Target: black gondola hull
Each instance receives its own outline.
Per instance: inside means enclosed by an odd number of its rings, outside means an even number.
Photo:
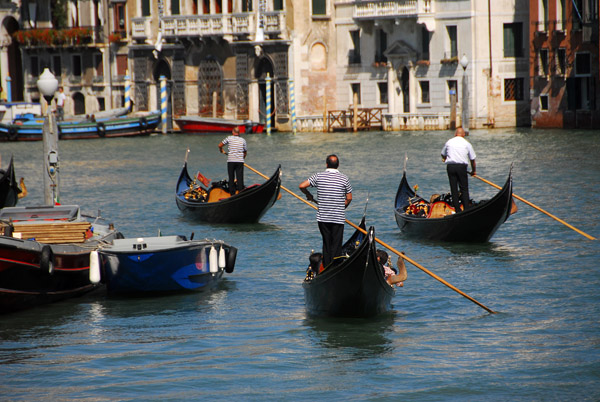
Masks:
[[[279,166],[274,174],[263,184],[248,188],[237,194],[216,202],[204,202],[188,200],[183,196],[183,192],[187,190],[192,182],[187,170],[187,164],[185,162],[176,187],[176,202],[179,209],[186,215],[196,220],[211,223],[256,223],[274,204],[277,200],[280,192],[281,182],[281,167]]]
[[[16,205],[18,201],[18,196],[21,191],[17,184],[14,171],[13,159],[12,156],[8,168],[1,174],[0,179],[0,209],[6,207],[11,207]]]
[[[512,177],[510,173],[504,186],[493,198],[461,212],[440,218],[425,218],[406,214],[405,210],[408,205],[408,198],[416,196],[406,179],[406,173],[404,173],[396,196],[395,209],[395,218],[398,226],[403,233],[415,238],[438,241],[471,242],[487,242],[511,214],[512,198]]]
[[[374,230],[372,227],[361,245],[344,261],[327,269],[313,278],[303,282],[306,309],[308,314],[314,316],[347,317],[372,317],[386,312],[391,309],[391,301],[396,291],[385,280],[383,269],[377,261]]]

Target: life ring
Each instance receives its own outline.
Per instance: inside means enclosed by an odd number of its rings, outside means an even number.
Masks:
[[[54,260],[54,255],[50,246],[48,245],[44,245],[41,252],[40,261],[40,269],[46,272],[51,275],[53,274],[55,261]]]
[[[235,264],[237,253],[237,248],[233,247],[230,246],[227,255],[227,260],[225,268],[225,272],[229,273],[233,273]]]
[[[100,123],[102,122],[98,123],[97,124],[97,131],[98,135],[100,138],[104,138],[106,134],[106,129],[104,123]]]
[[[8,136],[9,140],[13,141],[17,140],[18,136],[18,130],[16,127],[12,126],[11,125],[8,129]]]
[[[140,120],[140,125],[144,131],[145,130],[146,130],[148,126],[148,123],[146,118],[145,117],[141,117]]]

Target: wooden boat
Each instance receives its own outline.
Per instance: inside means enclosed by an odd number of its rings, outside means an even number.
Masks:
[[[225,272],[230,273],[234,270],[237,249],[221,241],[201,240],[189,240],[181,236],[161,236],[144,238],[120,239],[114,240],[113,244],[101,247],[98,251],[101,281],[106,284],[108,294],[130,294],[161,293],[184,291],[201,291],[213,288],[218,283]]]
[[[26,207],[11,207],[0,210],[1,233],[0,240],[0,313],[8,313],[39,305],[77,296],[93,290],[100,285],[90,280],[90,253],[101,245],[123,236],[110,224],[106,224],[101,217],[82,216],[77,205],[60,205],[58,206]]]
[[[5,170],[0,170],[0,209],[7,207],[12,207],[16,205],[18,201],[19,195],[21,191],[16,181],[15,176],[13,162],[13,158],[12,156],[7,169]]]
[[[160,122],[161,116],[159,111],[155,111],[137,115],[133,115],[91,119],[80,121],[63,121],[58,123],[59,139],[63,140],[72,139],[85,139],[148,135],[155,130]],[[35,141],[42,140],[42,133],[43,121],[33,120],[26,120],[22,121],[18,121],[12,124],[0,124],[0,141]]]
[[[409,185],[404,171],[395,199],[395,216],[397,224],[403,233],[422,239],[441,241],[470,242],[485,242],[489,240],[500,226],[512,213],[516,212],[516,206],[512,198],[512,173],[510,172],[502,189],[491,199],[478,202],[466,210],[455,213],[454,209],[449,201],[439,200],[432,203],[417,195]]]
[[[200,221],[212,223],[256,223],[278,199],[281,185],[281,165],[275,172],[265,183],[252,185],[230,197],[227,181],[213,182],[210,187],[206,188],[191,178],[185,161],[176,186],[176,202],[178,207],[183,213]]]
[[[342,248],[350,252],[349,256],[336,258],[331,264],[318,274],[308,274],[302,285],[304,290],[306,310],[310,316],[360,317],[369,317],[384,313],[391,309],[391,300],[395,293],[394,288],[388,284],[384,276],[383,267],[377,262],[374,227],[370,227],[366,236],[357,230]]]
[[[255,133],[262,133],[264,130],[264,124],[247,120],[243,120],[216,118],[195,116],[184,116],[174,119],[182,132],[189,133],[229,133],[236,127],[238,128],[240,133],[244,133],[248,134]]]

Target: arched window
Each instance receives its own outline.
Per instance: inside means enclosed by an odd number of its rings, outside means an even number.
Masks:
[[[86,113],[85,106],[85,98],[83,94],[79,92],[75,92],[72,96],[74,107],[74,114],[77,115],[81,115]]]

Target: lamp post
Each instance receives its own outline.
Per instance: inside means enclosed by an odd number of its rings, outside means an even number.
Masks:
[[[460,63],[463,69],[462,86],[462,112],[461,119],[462,125],[466,135],[468,135],[469,129],[469,112],[468,107],[469,103],[468,90],[468,77],[466,71],[469,61],[465,54],[463,54]]]
[[[55,205],[59,198],[58,194],[59,188],[58,184],[59,180],[58,173],[59,168],[58,163],[58,129],[54,115],[48,111],[52,99],[58,87],[58,82],[55,76],[46,67],[37,81],[37,87],[46,100],[46,109],[42,133],[44,149],[44,170],[43,174],[44,182],[44,201],[46,205]]]

